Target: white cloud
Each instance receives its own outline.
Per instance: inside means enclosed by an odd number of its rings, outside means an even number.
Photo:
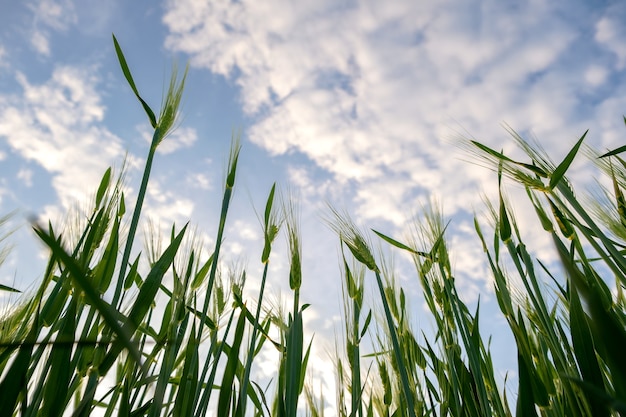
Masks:
[[[1,44],[0,45],[0,68],[7,68],[9,67],[8,54],[5,46]]]
[[[33,171],[29,169],[25,168],[21,168],[18,172],[16,176],[19,179],[23,182],[25,186],[30,187],[32,187],[33,183],[32,181]]]
[[[585,73],[585,79],[591,86],[596,87],[601,85],[606,82],[607,78],[609,74],[608,70],[604,67],[596,65],[590,65]]]
[[[187,127],[179,127],[169,134],[158,147],[157,151],[163,154],[170,154],[182,148],[187,148],[192,147],[197,140],[197,133],[195,129]]]
[[[194,173],[188,175],[186,179],[187,184],[194,188],[198,188],[202,190],[211,190],[212,186],[210,178],[206,174],[200,173]]]
[[[189,221],[195,205],[192,200],[165,188],[163,184],[165,181],[158,178],[151,178],[147,192],[146,203],[144,211],[145,215],[157,224],[161,224],[164,232],[167,237],[172,224],[176,223],[179,228]]]
[[[5,178],[0,178],[0,207],[2,207],[3,199],[4,201],[3,197],[8,194],[11,195],[10,191],[7,186],[7,179]],[[6,212],[6,209],[3,211]]]
[[[82,0],[74,4],[75,21],[79,24],[77,26],[80,31],[88,35],[93,35],[111,32],[111,28],[114,27],[115,21],[123,11],[119,10],[120,3],[116,1],[108,1],[104,2],[97,0]]]
[[[626,30],[624,29],[623,22],[626,17],[626,10],[623,4],[617,3],[607,9],[602,18],[596,24],[595,29],[595,39],[602,45],[616,56],[617,60],[617,67],[622,70],[626,65],[626,45],[624,41],[626,37]]]
[[[41,24],[58,31],[66,30],[70,25],[76,23],[76,16],[73,1],[71,0],[61,0],[57,1],[51,0],[40,0],[30,4],[29,6],[34,15],[36,25],[37,24]]]
[[[96,88],[98,80],[91,73],[90,69],[61,66],[55,69],[50,79],[42,84],[31,84],[23,74],[19,73],[15,76],[23,91],[23,95],[4,97],[0,102],[0,137],[4,137],[13,151],[27,160],[35,162],[52,175],[52,185],[56,192],[61,206],[67,210],[76,200],[84,201],[89,191],[93,192],[106,168],[124,155],[121,140],[101,125],[105,110]]]
[[[621,29],[626,6],[619,2],[604,11],[596,8],[536,0],[523,3],[442,1],[438,2],[376,1],[365,0],[341,3],[328,0],[294,3],[275,0],[261,2],[239,1],[168,0],[163,20],[170,32],[164,43],[168,49],[189,54],[193,65],[230,78],[240,87],[243,108],[252,121],[247,132],[249,139],[273,155],[299,153],[314,163],[315,167],[290,165],[287,172],[292,183],[301,185],[306,202],[347,196],[360,220],[384,220],[400,227],[409,211],[420,207],[433,196],[441,200],[447,216],[459,214],[469,215],[483,207],[482,190],[493,198],[496,174],[463,160],[472,159],[450,143],[459,136],[474,135],[476,140],[509,153],[514,152],[511,139],[500,125],[504,121],[525,136],[535,135],[552,158],[559,161],[585,129],[592,128],[587,143],[612,149],[623,143],[622,113],[626,107],[626,77],[619,69],[626,65],[626,31]],[[464,299],[472,301],[487,284],[477,239],[467,240],[472,233],[450,227],[457,266],[468,277],[463,277]],[[520,224],[535,225],[528,237],[540,250],[550,246],[538,226],[530,221],[532,210],[518,212]],[[586,181],[593,176],[577,177]]]
[[[31,36],[31,44],[36,51],[40,54],[46,56],[50,56],[50,48],[48,39],[46,34],[39,30],[35,30]]]
[[[520,132],[532,129],[552,155],[562,153],[585,128],[604,125],[624,107],[601,113],[587,103],[613,103],[623,95],[619,88],[605,96],[601,88],[608,79],[617,75],[602,51],[606,47],[622,61],[626,35],[617,24],[626,7],[618,3],[605,11],[590,15],[584,10],[561,9],[559,5],[534,2],[512,6],[495,3],[460,3],[456,1],[429,3],[359,1],[339,7],[332,1],[290,6],[279,0],[267,2],[209,2],[190,0],[168,2],[164,21],[170,30],[166,47],[191,54],[192,64],[230,77],[240,85],[244,108],[254,121],[248,132],[250,139],[275,155],[298,151],[334,176],[338,183],[354,185],[362,217],[398,218],[395,210],[374,209],[382,201],[389,201],[398,207],[412,203],[417,197],[435,193],[443,199],[448,210],[454,211],[480,204],[476,190],[483,181],[493,182],[491,174],[459,160],[460,154],[442,138],[451,135],[450,120],[479,136],[479,140],[500,148],[510,148],[510,142],[498,123],[504,120]],[[595,40],[585,35],[595,32]]]
[[[302,203],[310,208],[315,207],[319,208],[323,206],[323,202],[319,197],[320,195],[337,197],[341,190],[341,185],[336,183],[328,178],[322,179],[315,175],[311,167],[302,165],[297,166],[289,164],[287,167],[286,177],[291,184],[296,187],[297,192],[303,199]]]
[[[165,42],[168,48],[189,53],[193,64],[233,78],[240,85],[244,108],[254,121],[248,132],[250,139],[275,155],[298,151],[335,176],[335,181],[354,184],[362,218],[383,218],[397,222],[398,210],[381,209],[381,200],[399,209],[434,192],[445,200],[448,210],[454,211],[481,203],[475,192],[481,182],[491,178],[490,173],[459,161],[454,147],[441,139],[450,133],[450,118],[494,146],[503,147],[508,140],[498,124],[504,120],[521,132],[532,128],[540,138],[562,137],[564,127],[574,131],[588,122],[579,116],[585,108],[580,93],[592,94],[611,74],[602,61],[589,68],[585,59],[578,59],[580,44],[593,51],[595,41],[585,38],[576,27],[586,22],[570,22],[560,7],[534,2],[512,8],[495,3],[461,5],[455,1],[421,4],[406,2],[377,3],[364,1],[338,7],[335,2],[317,2],[313,5],[287,5],[283,2],[209,2],[191,0],[168,3],[164,21],[171,31]],[[599,21],[597,40],[613,48],[625,39],[614,27]],[[544,146],[551,153],[565,151],[572,141],[558,140]]]
[[[164,155],[173,153],[180,149],[192,147],[197,140],[197,133],[195,129],[188,127],[178,127],[171,132],[159,145],[157,149],[157,152]],[[150,144],[152,140],[153,131],[145,125],[137,125],[137,129],[145,141]]]
[[[261,239],[260,228],[259,224],[251,224],[247,222],[240,219],[234,222],[231,228],[229,228],[230,232],[229,234],[237,237],[246,241],[257,241]]]
[[[66,31],[71,25],[76,23],[77,19],[72,0],[62,0],[58,1],[50,0],[40,0],[27,4],[33,15],[33,28],[30,34],[30,42],[32,47],[40,54],[49,58],[51,52],[49,38],[50,34],[49,30],[60,31]]]

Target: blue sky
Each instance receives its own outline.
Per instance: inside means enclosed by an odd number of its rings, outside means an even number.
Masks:
[[[523,1],[317,1],[313,2],[180,0],[176,1],[10,1],[0,2],[0,213],[21,210],[14,222],[21,225],[30,214],[57,221],[77,201],[86,202],[108,165],[119,166],[127,153],[129,194],[136,190],[147,149],[148,122],[121,74],[110,37],[113,31],[123,48],[143,97],[157,109],[173,62],[190,63],[181,127],[165,143],[155,162],[146,214],[166,229],[191,219],[210,247],[218,216],[219,194],[232,131],[242,130],[243,147],[240,173],[226,255],[244,260],[252,274],[259,268],[261,229],[252,207],[261,207],[273,181],[298,191],[301,199],[305,261],[304,300],[313,304],[308,321],[318,340],[333,340],[341,297],[336,239],[320,220],[327,201],[347,209],[358,220],[400,237],[408,224],[406,219],[434,197],[442,203],[446,216],[453,219],[449,231],[462,291],[468,301],[475,301],[479,293],[487,311],[496,311],[488,273],[471,223],[473,212],[482,210],[482,193],[493,197],[495,174],[466,161],[468,157],[453,144],[458,135],[470,135],[488,145],[514,153],[512,142],[501,124],[505,122],[520,133],[534,136],[554,159],[560,159],[582,133],[589,128],[588,144],[601,149],[620,147],[626,137],[621,116],[626,112],[626,7],[622,1],[565,2]],[[38,279],[42,270],[39,247],[26,226],[14,234],[15,251],[0,273],[1,283],[26,288]],[[286,260],[279,246],[273,263],[274,275],[270,291],[287,290]],[[579,165],[573,175],[583,187],[593,187],[593,171]],[[532,227],[527,233],[539,253],[550,244]],[[421,311],[417,281],[401,282],[415,297],[415,312]],[[521,223],[532,225],[529,214],[517,211]],[[493,349],[505,349],[507,341],[494,340]],[[496,333],[500,328],[497,319],[486,327]]]

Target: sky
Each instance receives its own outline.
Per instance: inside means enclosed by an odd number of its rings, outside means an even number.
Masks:
[[[226,162],[233,133],[241,132],[243,146],[236,192],[228,227],[225,255],[248,265],[251,290],[258,284],[262,231],[257,216],[274,181],[299,197],[304,257],[303,302],[311,303],[307,324],[322,347],[340,329],[341,294],[337,239],[322,221],[328,202],[352,214],[357,222],[400,238],[410,225],[409,219],[431,201],[439,201],[450,224],[448,231],[463,298],[472,304],[481,296],[481,309],[498,314],[481,248],[473,230],[473,215],[484,208],[483,198],[495,196],[496,174],[477,165],[457,144],[461,135],[516,155],[504,123],[527,137],[534,137],[554,160],[561,159],[586,129],[591,129],[586,143],[601,150],[623,146],[625,136],[622,116],[626,111],[626,4],[621,1],[398,1],[210,1],[202,0],[152,1],[38,0],[18,2],[0,0],[0,215],[16,210],[12,255],[0,271],[0,283],[30,289],[43,273],[42,249],[28,229],[28,216],[59,221],[75,203],[88,201],[108,165],[119,169],[126,157],[128,192],[131,197],[138,187],[150,137],[149,122],[124,79],[115,56],[111,33],[120,41],[141,95],[157,110],[173,64],[190,65],[179,128],[164,143],[157,154],[145,214],[164,230],[191,220],[209,248],[214,238]],[[273,256],[269,292],[288,296],[287,259],[283,241]],[[498,366],[505,370],[515,367],[506,355],[508,339],[502,318],[486,322],[486,332],[504,335],[491,341]],[[412,296],[416,317],[422,310],[418,282],[399,267],[400,282]],[[582,188],[594,188],[593,171],[579,163],[572,174]],[[539,253],[550,243],[532,226],[526,235]],[[528,212],[517,211],[520,223],[532,225]]]

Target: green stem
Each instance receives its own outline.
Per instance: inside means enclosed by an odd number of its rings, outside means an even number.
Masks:
[[[246,361],[246,365],[244,369],[244,374],[241,382],[241,386],[239,394],[239,398],[236,415],[237,416],[245,416],[246,398],[252,362],[255,350],[256,336],[258,332],[260,315],[261,311],[264,292],[269,265],[269,261],[266,261],[264,269],[261,284],[257,307],[250,344],[248,355]]]
[[[361,399],[362,394],[361,389],[360,362],[360,340],[359,329],[360,307],[358,302],[355,298],[353,301],[353,333],[352,338],[353,350],[348,354],[352,355],[351,362],[352,381],[351,398],[351,406],[352,410],[350,415],[353,416],[362,417],[363,413]]]
[[[397,362],[400,374],[403,390],[407,405],[408,413],[410,417],[416,417],[413,395],[409,386],[408,376],[406,370],[406,366],[400,350],[399,344],[392,316],[386,297],[379,270],[375,270],[377,282],[383,303],[386,319],[388,325],[393,347],[395,358]]]
[[[232,193],[232,189],[227,186],[224,193],[221,211],[221,215],[216,240],[215,250],[213,254],[213,260],[210,271],[206,294],[202,310],[203,316],[206,316],[213,287],[217,271],[217,268],[223,235],[225,227],[227,213]],[[198,330],[198,337],[202,334],[204,323],[202,320]]]
[[[120,267],[120,271],[112,303],[113,306],[116,306],[119,300],[129,259],[141,212],[151,171],[153,161],[157,146],[161,139],[161,132],[158,126],[154,132],[150,150],[147,157],[142,180],[134,210],[128,235],[122,260]]]
[[[207,285],[207,289],[202,310],[203,316],[207,316],[209,304],[216,275],[219,257],[228,210],[234,187],[240,147],[238,139],[235,139],[232,145],[230,158],[222,204],[218,229],[215,248],[213,255],[213,260]],[[204,321],[200,321],[198,328],[198,340],[202,340],[201,339],[205,324]]]

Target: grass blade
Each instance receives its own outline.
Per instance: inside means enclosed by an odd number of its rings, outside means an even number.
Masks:
[[[612,341],[608,343],[601,343],[596,346],[602,358],[609,366],[612,371],[613,383],[616,396],[623,401],[626,397],[626,358],[623,354],[622,347],[626,345],[626,331],[623,326],[618,320],[612,310],[607,311],[602,300],[602,296],[597,286],[589,286],[584,276],[570,258],[566,249],[557,237],[552,235],[562,262],[572,282],[588,303],[591,319],[591,329],[597,341]]]
[[[588,132],[588,129],[578,141],[573,148],[572,148],[564,159],[557,167],[552,174],[550,178],[549,187],[552,191],[561,180],[574,159],[580,147]]]
[[[510,221],[508,215],[502,192],[501,184],[502,168],[501,162],[498,167],[498,180],[499,202],[499,224],[500,238],[502,242],[507,243],[511,238],[512,234],[512,230]]]
[[[233,343],[228,353],[228,357],[222,380],[220,387],[217,411],[217,417],[227,417],[230,415],[231,401],[233,397],[234,389],[233,385],[239,362],[239,353],[243,338],[245,320],[245,316],[242,312],[239,317],[236,327]]]
[[[138,91],[127,63],[121,48],[115,36],[116,35],[112,35],[115,49],[118,59],[120,65],[126,79],[129,85],[144,109],[144,110],[149,118],[152,127],[156,129],[157,127],[157,122],[156,117],[153,111],[143,99],[140,95]]]
[[[100,261],[94,269],[94,283],[98,286],[98,290],[102,295],[106,292],[110,285],[115,271],[118,251],[119,231],[119,218],[115,217],[113,226],[111,232],[111,236]]]
[[[111,166],[105,172],[99,186],[96,194],[95,207],[97,209],[99,208],[103,198],[109,186],[111,174]]]
[[[518,365],[519,383],[517,405],[516,414],[519,416],[538,417],[535,404],[533,396],[533,378],[529,370],[524,357],[518,353]]]
[[[39,312],[37,312],[34,322],[29,332],[20,348],[16,357],[0,383],[0,410],[9,413],[13,413],[17,405],[20,392],[26,392],[27,386],[27,381],[26,377],[28,369],[30,365],[32,352],[39,332]]]
[[[118,312],[110,305],[101,298],[99,292],[92,284],[88,276],[72,257],[64,250],[56,239],[42,230],[39,226],[35,225],[34,229],[36,233],[40,238],[51,250],[54,256],[58,258],[66,267],[69,272],[73,282],[77,288],[81,290],[92,305],[96,308],[112,331],[116,334],[119,340],[119,352],[125,346],[136,361],[141,362],[141,356],[137,348],[131,341],[131,334],[118,323]]]
[[[198,376],[199,360],[198,351],[199,345],[196,339],[196,332],[195,323],[193,323],[189,339],[185,348],[185,357],[183,370],[181,376],[180,384],[177,391],[174,407],[174,416],[192,416],[195,405],[193,402],[196,389],[198,382]]]
[[[303,338],[302,317],[301,312],[296,312],[295,316],[289,328],[287,338],[287,355],[285,367],[286,369],[286,381],[285,404],[286,417],[295,417],[296,415],[298,400],[301,390],[301,383],[303,374],[302,365],[303,343]]]
[[[9,292],[20,293],[21,291],[11,287],[1,284],[0,285],[0,291],[5,291]]]
[[[414,249],[400,242],[373,229],[371,229],[372,231],[382,239],[388,243],[400,249],[405,250],[411,253],[422,256],[427,257],[429,256],[429,254],[424,252],[417,251]]]
[[[570,290],[570,326],[574,353],[584,381],[605,391],[604,382],[593,344],[593,338],[588,323],[588,318],[584,312],[575,285]],[[609,410],[603,402],[597,400],[594,396],[588,395],[587,398],[593,415],[600,417],[610,415]]]
[[[187,226],[186,224],[152,268],[146,278],[139,291],[134,303],[121,331],[126,335],[132,335],[136,331],[149,309],[151,304],[154,300],[163,277],[172,263],[184,236]],[[123,347],[118,344],[114,344],[105,358],[99,367],[100,374],[105,374],[117,358]],[[124,341],[124,347],[132,347],[136,352],[136,348],[129,339],[128,342]],[[140,357],[137,363],[141,363]]]
[[[51,366],[48,374],[46,386],[44,388],[44,401],[42,414],[48,416],[61,416],[66,405],[68,390],[70,383],[70,379],[73,373],[73,368],[70,363],[73,343],[75,336],[77,309],[77,303],[76,299],[72,299],[64,317],[56,341],[62,343],[53,347],[49,359]]]
[[[598,158],[604,158],[612,156],[617,155],[626,151],[626,145],[624,145],[599,156]]]

